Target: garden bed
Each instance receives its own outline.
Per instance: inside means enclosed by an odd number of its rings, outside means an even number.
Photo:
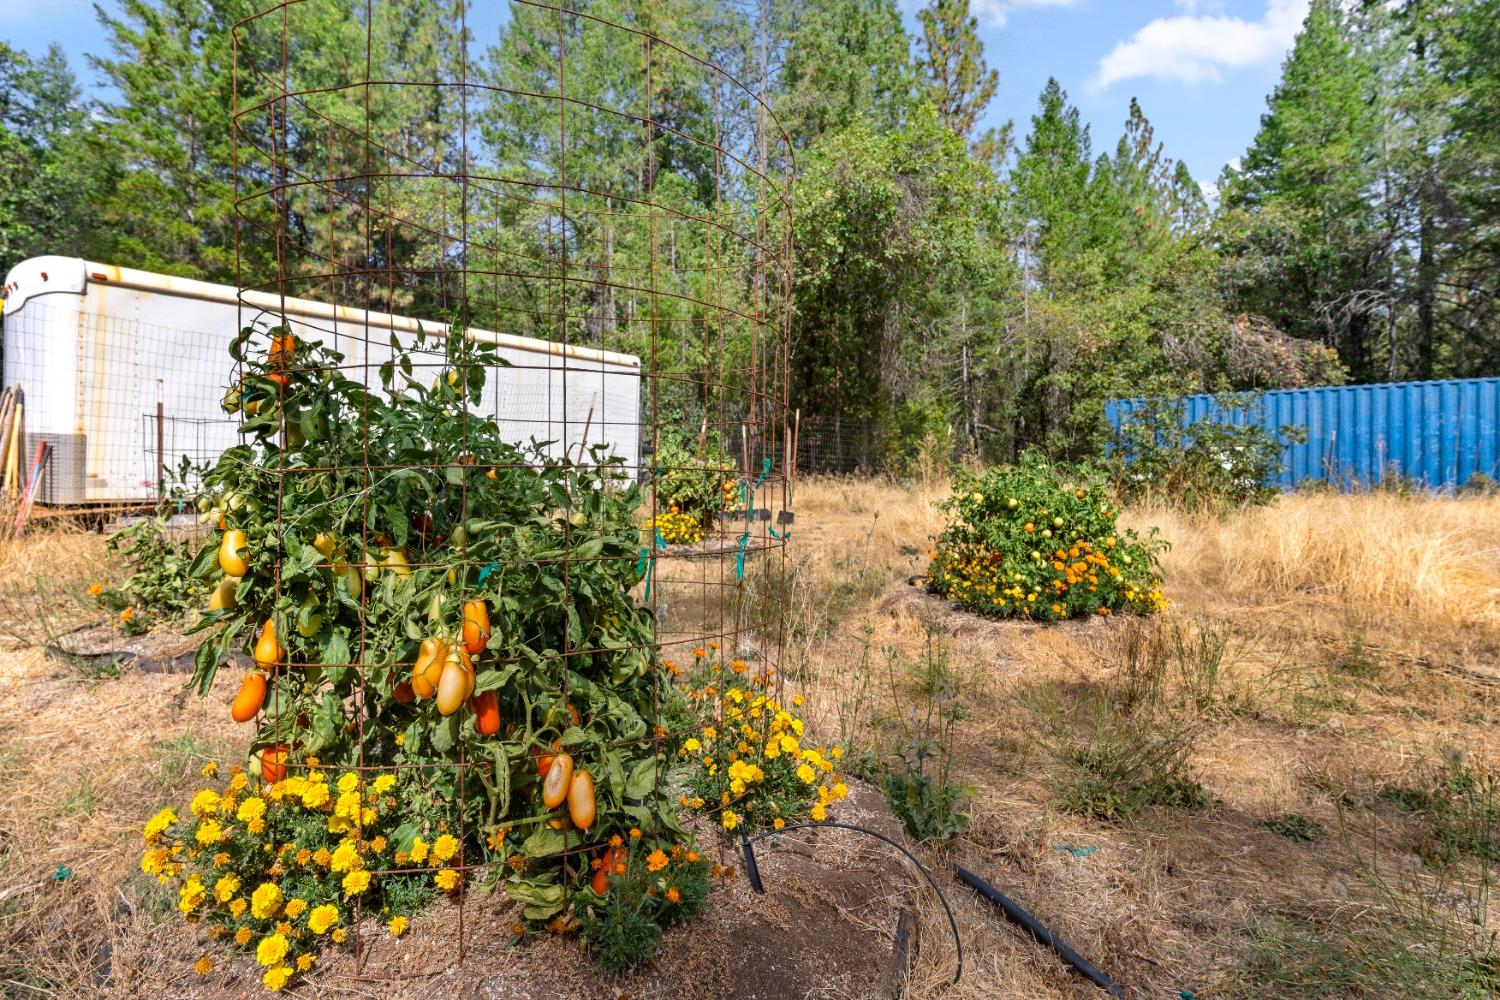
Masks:
[[[909,924],[917,876],[894,850],[856,834],[828,831],[789,833],[780,844],[763,841],[756,851],[766,895],[756,895],[740,872],[717,886],[700,919],[669,930],[655,961],[629,974],[607,975],[596,972],[581,954],[577,939],[543,934],[515,947],[509,932],[517,911],[501,894],[473,893],[463,906],[464,959],[454,961],[461,908],[444,902],[421,913],[402,940],[394,940],[367,919],[368,950],[361,969],[347,950],[328,952],[302,986],[321,997],[467,997],[497,1000],[588,998],[765,1000],[807,996],[899,997],[905,976],[910,943],[897,925]],[[106,976],[110,986],[136,998],[205,998],[260,993],[260,968],[251,956],[239,956],[202,979],[192,969],[200,955],[224,955],[201,927],[168,924],[155,926],[144,939],[123,942],[128,976]],[[875,789],[853,781],[839,818],[900,839],[900,827]],[[735,847],[720,847],[722,864],[738,866],[741,856]]]

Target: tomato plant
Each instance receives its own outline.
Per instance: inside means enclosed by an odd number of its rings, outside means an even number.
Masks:
[[[667,542],[700,540],[703,532],[711,528],[715,516],[741,502],[734,463],[719,450],[707,445],[694,452],[668,439],[663,444],[655,460],[656,470],[657,527]],[[693,526],[697,529],[697,538],[691,538]]]
[[[601,445],[572,460],[543,442],[520,446],[502,440],[496,424],[472,413],[490,369],[503,364],[491,347],[471,343],[459,332],[418,341],[381,367],[378,393],[343,374],[343,356],[277,328],[265,335],[246,328],[230,347],[244,374],[224,406],[243,415],[243,443],[227,450],[205,474],[199,506],[213,530],[193,561],[192,574],[215,597],[196,627],[203,635],[193,680],[201,694],[236,650],[254,655],[267,684],[252,747],[275,755],[278,783],[295,779],[315,757],[324,767],[421,768],[422,780],[403,785],[405,820],[388,832],[393,851],[409,856],[415,842],[442,829],[467,832],[461,863],[502,862],[490,870],[531,921],[551,920],[591,876],[575,865],[566,884],[561,858],[634,828],[681,833],[675,811],[658,805],[661,763],[651,743],[656,662],[650,613],[631,596],[643,573],[638,520],[641,490]],[[572,762],[560,795],[547,794],[533,759],[543,754]],[[585,775],[569,803],[573,774]]]
[[[953,496],[942,503],[948,521],[933,550],[927,581],[930,589],[978,612],[1048,621],[1121,610],[1149,614],[1164,608],[1158,555],[1167,545],[1153,534],[1146,538],[1117,525],[1118,507],[1101,474],[1084,466],[1054,465],[1035,452],[1027,452],[1015,466],[998,467],[982,474],[961,474],[955,478]]]

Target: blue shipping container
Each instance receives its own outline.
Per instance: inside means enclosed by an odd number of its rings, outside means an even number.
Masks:
[[[1274,433],[1285,424],[1306,428],[1306,443],[1288,445],[1283,458],[1285,469],[1275,482],[1286,489],[1309,480],[1330,481],[1348,488],[1378,484],[1387,474],[1405,477],[1432,489],[1449,490],[1468,482],[1476,472],[1500,480],[1500,377],[1281,390],[1249,395],[1247,406],[1225,408],[1211,395],[1185,397],[1185,420],[1191,424],[1208,417],[1232,423],[1260,422]],[[1138,399],[1107,402],[1106,418],[1115,429],[1144,401]]]

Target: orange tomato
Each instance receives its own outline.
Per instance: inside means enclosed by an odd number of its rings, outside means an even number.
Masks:
[[[465,650],[470,654],[477,655],[485,650],[491,634],[487,606],[483,600],[474,600],[463,603],[463,641]]]
[[[470,706],[475,715],[476,729],[481,736],[493,736],[497,734],[500,728],[500,715],[498,707],[497,695],[495,691],[487,691],[474,696],[470,700]]]
[[[555,808],[560,805],[568,798],[573,774],[573,760],[570,754],[560,753],[554,757],[545,775],[542,792],[543,801],[547,808]]]
[[[431,698],[435,693],[437,684],[441,677],[443,666],[448,653],[447,642],[438,638],[429,638],[422,641],[414,667],[411,682],[414,693],[420,699]]]
[[[243,678],[241,687],[234,700],[231,709],[231,718],[239,724],[252,720],[263,706],[267,689],[266,677],[258,672],[250,672]]]
[[[274,367],[284,367],[289,364],[296,345],[296,337],[288,332],[287,334],[273,337],[268,352],[268,361]]]
[[[268,619],[264,625],[254,647],[254,661],[263,668],[272,668],[283,659],[284,651],[277,640],[277,632],[274,619]]]
[[[278,744],[261,750],[261,774],[264,781],[272,784],[285,780],[287,773],[287,761],[290,749],[287,744]]]
[[[591,887],[594,893],[601,896],[607,893],[610,883],[609,875],[613,870],[620,853],[619,849],[611,847],[605,850],[599,866],[594,873],[591,883]]]
[[[567,794],[569,816],[576,827],[586,830],[593,825],[596,817],[596,799],[594,782],[588,771],[578,771],[572,775]]]
[[[280,372],[270,372],[265,377],[276,384],[280,390],[285,390],[289,382],[288,376]]]

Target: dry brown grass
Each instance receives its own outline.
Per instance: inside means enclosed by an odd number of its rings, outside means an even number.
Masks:
[[[1174,546],[1166,558],[1170,610],[1159,622],[1091,621],[1051,627],[984,621],[948,609],[905,583],[925,567],[927,542],[940,528],[940,482],[911,489],[870,481],[812,480],[799,485],[788,580],[771,582],[791,613],[782,660],[789,685],[806,693],[814,727],[861,750],[888,749],[899,729],[893,719],[925,704],[914,666],[934,641],[950,663],[963,716],[951,741],[956,778],[976,788],[969,828],[947,845],[922,848],[957,909],[969,967],[959,988],[948,986],[954,962],[940,909],[924,905],[908,996],[1011,1000],[1101,995],[942,873],[955,860],[989,878],[1139,996],[1382,996],[1381,983],[1421,983],[1423,995],[1462,995],[1436,943],[1487,874],[1471,856],[1431,866],[1432,823],[1394,807],[1389,789],[1435,787],[1449,752],[1481,775],[1500,761],[1497,688],[1484,674],[1500,644],[1500,500],[1438,501],[1387,496],[1296,496],[1218,521],[1166,511],[1130,511],[1132,524],[1159,527]],[[225,717],[234,678],[224,676],[205,702],[187,695],[180,676],[134,674],[95,680],[41,654],[38,644],[88,611],[77,592],[109,570],[97,535],[51,534],[0,547],[0,625],[12,638],[0,674],[0,978],[16,996],[127,996],[196,990],[182,931],[134,875],[139,824],[163,801],[182,799],[203,759],[244,749]],[[1063,752],[1139,721],[1146,726],[1178,719],[1191,740],[1190,773],[1215,800],[1205,811],[1148,805],[1113,823],[1062,808],[1080,773]],[[1291,813],[1330,831],[1314,843],[1294,843],[1262,825]],[[707,561],[674,570],[708,592],[723,570]],[[1297,978],[1318,962],[1329,985],[1321,994]],[[1222,657],[1200,653],[1216,635],[1229,639]],[[1065,845],[1098,849],[1082,858],[1057,848]]]
[[[1418,904],[1437,891],[1461,901],[1487,886],[1488,871],[1470,859],[1440,873],[1424,867],[1416,851],[1430,847],[1425,823],[1386,804],[1383,789],[1432,781],[1443,751],[1459,747],[1479,773],[1500,761],[1486,657],[1500,639],[1500,501],[1405,498],[1389,495],[1292,495],[1268,507],[1213,520],[1161,509],[1129,512],[1134,527],[1158,527],[1174,545],[1165,560],[1171,609],[1158,623],[1088,622],[1050,628],[973,619],[917,594],[903,580],[926,562],[907,553],[939,530],[941,490],[831,481],[803,485],[796,571],[826,593],[846,580],[851,555],[885,570],[888,592],[842,618],[836,634],[788,648],[788,667],[818,709],[822,728],[886,750],[897,731],[888,720],[922,701],[907,671],[887,665],[915,661],[933,631],[949,653],[968,715],[952,739],[956,777],[978,789],[969,830],[928,859],[962,863],[993,880],[1138,995],[1383,995],[1351,969],[1388,965],[1392,976],[1430,977],[1434,995],[1447,995],[1449,963],[1415,970],[1374,945],[1385,940],[1430,950],[1462,906],[1433,915]],[[1058,759],[1052,731],[1077,744],[1100,725],[1099,707],[1135,700],[1142,633],[1159,649],[1160,718],[1182,725],[1193,742],[1189,768],[1216,803],[1204,812],[1152,806],[1120,822],[1102,822],[1061,808],[1076,773]],[[944,985],[953,962],[940,909],[924,911],[922,951],[907,994],[912,997],[1063,997],[1097,992],[956,886],[971,971],[959,989]],[[1262,825],[1290,813],[1307,817],[1331,832],[1315,844],[1293,843]],[[1298,952],[1314,936],[1265,937],[1284,922],[1325,931],[1346,950]],[[1298,980],[1316,960],[1332,969],[1323,994]],[[1202,637],[1228,639],[1223,657],[1201,656]],[[1098,847],[1084,859],[1053,848],[1062,844]],[[1111,708],[1102,717],[1106,725],[1142,714]]]

